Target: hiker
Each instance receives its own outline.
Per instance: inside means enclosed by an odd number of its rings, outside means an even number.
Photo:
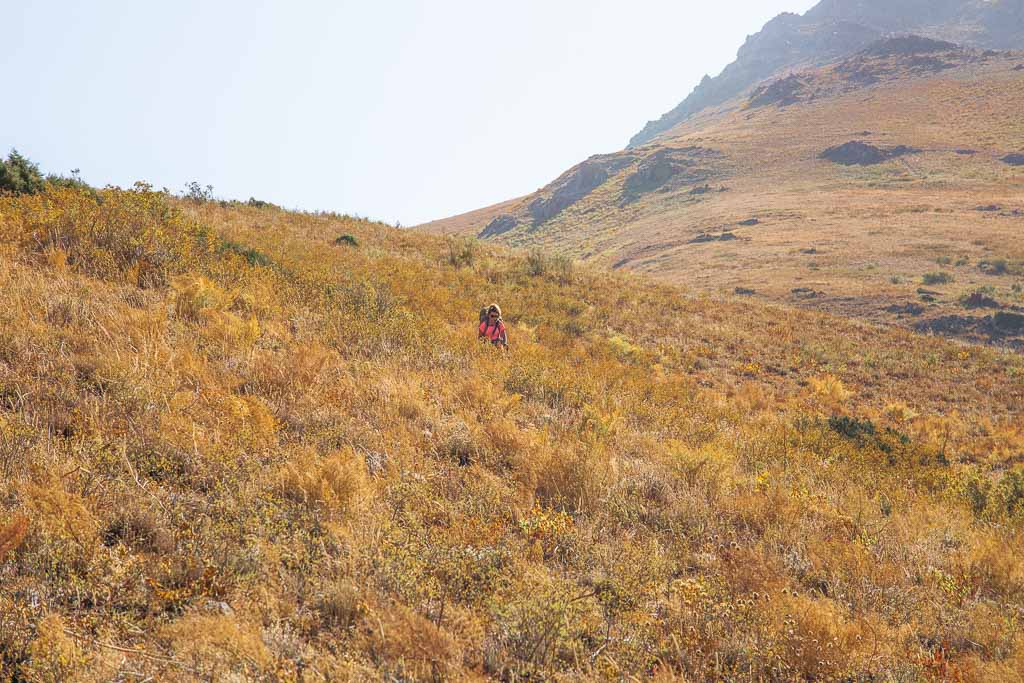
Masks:
[[[478,330],[478,339],[489,339],[493,345],[502,347],[507,350],[509,347],[506,328],[501,316],[501,308],[496,304],[492,304],[481,311],[480,322]]]

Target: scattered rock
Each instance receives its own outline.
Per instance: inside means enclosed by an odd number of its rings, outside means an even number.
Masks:
[[[996,212],[1001,210],[1000,206],[993,204],[988,205],[984,205],[976,207],[975,211],[984,212]]]
[[[233,608],[225,602],[209,599],[203,605],[204,612],[205,611],[226,616],[229,616],[235,614]]]
[[[795,288],[791,290],[792,294],[800,298],[807,299],[814,299],[824,295],[824,293],[813,290],[813,289],[800,287],[802,288]]]
[[[802,249],[801,248],[800,253],[808,255],[814,255],[820,252],[814,247]]]
[[[712,192],[711,186],[707,184],[696,187],[690,190],[688,194],[693,195],[701,195],[706,194]]]
[[[922,315],[926,308],[920,304],[912,302],[904,304],[895,304],[890,306],[885,309],[887,312],[903,316],[903,315],[918,316]]]
[[[743,226],[755,226],[760,224],[759,219],[755,218],[751,218],[749,219],[743,220],[738,223],[738,225]]]
[[[487,225],[477,236],[481,238],[487,238],[503,234],[512,230],[518,226],[519,220],[511,215],[499,215]]]
[[[1016,71],[1024,71],[1024,63],[1015,66],[1013,70]]]
[[[1024,153],[1016,153],[1007,155],[1001,158],[1001,162],[1002,161],[1012,166],[1024,166]]]
[[[958,149],[954,151],[957,155],[966,156],[971,156],[977,154],[977,150],[967,149]]]
[[[901,146],[885,149],[860,141],[852,141],[826,149],[819,157],[838,164],[850,166],[855,165],[875,165],[900,156],[917,153],[921,150],[905,146]]]
[[[740,287],[735,287],[735,294],[743,296],[751,296],[756,294],[756,290],[748,288]]]

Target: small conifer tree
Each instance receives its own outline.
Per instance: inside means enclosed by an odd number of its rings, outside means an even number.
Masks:
[[[37,165],[16,151],[12,149],[6,161],[0,160],[0,192],[8,192],[16,194],[33,194],[42,191],[45,186],[45,181]]]

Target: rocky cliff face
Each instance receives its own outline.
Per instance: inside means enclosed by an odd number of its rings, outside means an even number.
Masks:
[[[749,37],[738,53],[737,59],[715,78],[707,76],[681,104],[656,121],[652,121],[629,142],[631,147],[642,145],[704,109],[722,104],[775,73],[800,65],[821,65],[858,52],[885,35],[910,32],[983,49],[1008,49],[1024,47],[1024,0],[824,0],[804,15],[784,14],[770,21],[761,32]]]

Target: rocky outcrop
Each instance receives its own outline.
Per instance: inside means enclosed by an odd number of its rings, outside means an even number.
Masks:
[[[865,49],[837,63],[832,69],[802,71],[762,85],[754,89],[748,101],[749,109],[772,105],[782,107],[847,92],[886,80],[933,73],[985,59],[980,51],[963,49],[955,44],[914,35],[905,35],[882,39],[871,44]]]
[[[662,148],[641,161],[636,170],[626,178],[623,190],[623,201],[628,203],[637,199],[643,194],[661,190],[678,189],[687,185],[698,185],[689,193],[694,194],[703,194],[711,190],[706,181],[716,175],[713,169],[702,163],[722,156],[719,152],[707,148],[691,146],[684,148]]]
[[[781,106],[787,106],[797,103],[805,98],[805,82],[794,73],[784,78],[759,87],[753,93],[749,101],[749,106],[753,108],[771,105]]]
[[[1014,166],[1024,166],[1024,153],[1020,153],[1016,154],[1010,154],[1003,157],[1000,159],[1005,163]]]
[[[488,224],[477,236],[483,239],[500,235],[510,231],[517,227],[519,223],[518,219],[511,215],[504,214],[497,217]]]
[[[1024,334],[1024,316],[1018,313],[1006,312],[1000,312],[993,315],[992,323],[995,329],[1000,333],[1012,335],[1020,335]]]
[[[797,66],[823,65],[860,52],[879,39],[897,33],[911,33],[938,41],[982,49],[1011,49],[1024,47],[1024,0],[823,0],[804,15],[783,14],[769,22],[761,32],[749,37],[738,53],[735,61],[714,79],[707,75],[685,100],[658,120],[650,122],[630,142],[630,147],[641,146],[701,111],[724,103],[774,75]],[[905,48],[918,50],[922,45],[907,40]]]
[[[838,146],[830,147],[820,154],[820,158],[839,164],[848,166],[857,165],[875,165],[897,157],[918,152],[919,150],[905,146],[899,146],[887,149],[879,147],[860,141],[851,141]]]
[[[1018,348],[1024,347],[1024,342],[1019,337],[1024,334],[1024,314],[1007,311],[1000,311],[990,316],[973,316],[947,315],[919,322],[914,326],[916,331],[951,336],[958,336],[970,339],[986,340],[990,342],[1005,344]]]
[[[960,50],[960,46],[954,43],[932,39],[918,35],[908,34],[909,35],[896,36],[878,41],[867,48],[863,53],[868,56],[884,57],[928,54]]]
[[[570,170],[557,179],[529,204],[528,210],[535,225],[543,224],[580,200],[607,181],[610,177],[634,162],[635,156],[628,154],[596,155]]]
[[[687,242],[690,244],[700,244],[719,241],[734,241],[739,239],[733,232],[724,232],[723,233],[717,234],[701,233]]]

